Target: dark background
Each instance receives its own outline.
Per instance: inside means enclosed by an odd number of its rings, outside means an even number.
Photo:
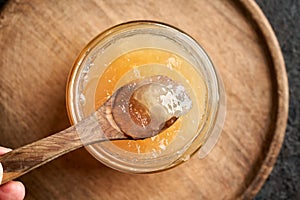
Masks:
[[[269,199],[282,199],[300,200],[300,0],[256,0],[268,19],[274,30],[280,44],[284,57],[288,75],[290,100],[289,101],[289,116],[285,139],[281,151],[271,174],[264,185],[262,189],[257,195],[256,200]]]
[[[256,0],[256,1],[265,14],[273,28],[280,44],[284,57],[288,75],[290,100],[289,101],[289,116],[285,139],[276,163],[272,172],[261,190],[256,196],[255,200],[262,200],[266,199],[277,200],[300,200],[300,0]],[[0,12],[7,1],[8,0],[0,0]]]

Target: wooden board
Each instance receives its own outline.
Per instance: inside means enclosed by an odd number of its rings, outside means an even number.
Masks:
[[[65,89],[68,73],[77,55],[89,40],[105,29],[113,25],[130,20],[145,19],[162,21],[178,27],[191,35],[203,46],[220,72],[224,82],[227,96],[227,114],[224,128],[220,140],[209,156],[202,160],[195,156],[183,164],[173,169],[155,174],[137,175],[121,173],[106,167],[97,161],[83,149],[77,150],[33,171],[20,179],[26,184],[27,194],[26,199],[239,199],[250,199],[258,192],[271,170],[281,146],[285,131],[288,106],[288,88],[284,63],[278,43],[268,22],[253,0],[216,0],[212,1],[200,0],[175,1],[171,0],[160,1],[150,0],[143,1],[133,0],[102,1],[92,0],[81,1],[69,0],[63,1],[21,0],[19,1],[9,1],[1,13],[0,22],[0,113],[0,145],[15,148],[31,142],[63,129],[69,125],[65,103]]]

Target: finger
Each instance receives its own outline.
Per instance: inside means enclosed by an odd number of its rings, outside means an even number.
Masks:
[[[0,146],[0,155],[4,154],[12,150],[12,149],[7,148],[3,147]],[[0,162],[0,185],[3,177],[3,168]]]
[[[4,154],[12,150],[12,149],[7,148],[3,147],[0,147],[0,155]]]
[[[24,185],[20,182],[16,181],[12,181],[0,186],[0,199],[11,200],[23,200],[25,196],[25,189]],[[0,155],[4,154],[12,150],[12,149],[7,148],[3,147],[0,146]],[[3,173],[3,168],[0,162],[0,182],[1,184]]]
[[[20,182],[16,181],[11,181],[5,184],[0,187],[0,199],[11,200],[23,200],[25,196],[25,189],[24,185]]]

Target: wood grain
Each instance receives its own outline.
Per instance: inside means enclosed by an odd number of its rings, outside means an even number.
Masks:
[[[83,149],[71,153],[22,177],[27,189],[27,199],[175,199],[251,199],[261,187],[270,172],[278,154],[285,132],[288,102],[287,81],[283,58],[275,36],[268,22],[253,0],[224,0],[207,1],[203,0],[173,1],[156,1],[152,0],[140,1],[99,1],[95,0],[79,1],[68,0],[62,1],[21,0],[9,2],[1,13],[0,24],[0,86],[1,90],[0,97],[0,145],[15,148],[31,142],[63,129],[69,126],[65,105],[65,88],[68,72],[77,55],[87,42],[104,29],[122,22],[141,19],[156,20],[171,24],[185,31],[197,40],[207,52],[223,78],[227,97],[227,116],[220,140],[209,156],[202,160],[195,155],[187,162],[173,169],[155,174],[140,175],[124,174],[104,166],[94,159]]]

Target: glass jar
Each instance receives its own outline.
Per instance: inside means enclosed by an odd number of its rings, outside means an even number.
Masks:
[[[225,115],[225,97],[221,80],[207,54],[195,40],[182,31],[172,26],[163,23],[151,21],[133,21],[117,25],[104,31],[93,39],[82,51],[75,62],[70,73],[66,91],[68,115],[72,124],[76,123],[86,117],[112,95],[115,90],[132,80],[154,75],[165,75],[184,85],[192,99],[193,105],[189,113],[178,120],[169,129],[155,137],[140,141],[108,141],[86,146],[87,150],[97,159],[109,167],[125,172],[138,173],[145,173],[159,171],[171,168],[189,159],[191,155],[200,149],[199,157],[205,157],[215,143],[222,127]]]

